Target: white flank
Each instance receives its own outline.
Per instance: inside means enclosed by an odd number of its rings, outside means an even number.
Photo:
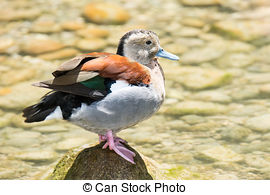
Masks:
[[[113,92],[126,87],[131,87],[127,81],[123,80],[115,80],[117,81],[113,84],[111,86],[110,90]]]
[[[45,118],[45,120],[56,119],[63,119],[62,112],[60,106],[57,106],[54,112],[53,112]]]

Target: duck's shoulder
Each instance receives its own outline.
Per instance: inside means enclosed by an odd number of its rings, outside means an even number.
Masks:
[[[150,82],[150,72],[148,68],[147,68],[143,65],[135,61],[133,61],[126,57],[120,55],[114,54],[106,56],[99,57],[91,60],[90,60],[83,64],[82,68],[81,66],[81,71],[98,71],[100,76],[104,77],[105,78],[109,78],[115,80],[125,80],[129,83],[132,84],[136,84],[140,83],[149,84]]]

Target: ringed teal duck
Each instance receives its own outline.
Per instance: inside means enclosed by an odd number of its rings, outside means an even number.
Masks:
[[[33,84],[35,86],[53,89],[47,94],[36,104],[24,109],[22,114],[26,118],[25,123],[38,122],[51,119],[64,119],[87,130],[98,134],[100,142],[105,141],[103,148],[109,148],[128,161],[134,163],[133,157],[136,155],[122,144],[127,142],[116,136],[117,132],[134,125],[152,116],[160,107],[163,102],[165,96],[164,79],[163,71],[156,58],[161,57],[173,60],[179,60],[177,56],[167,52],[161,48],[158,37],[154,32],[146,30],[132,30],[124,35],[120,40],[116,54],[101,52],[94,52],[78,56],[60,65],[57,70],[52,73],[54,77],[53,79]]]

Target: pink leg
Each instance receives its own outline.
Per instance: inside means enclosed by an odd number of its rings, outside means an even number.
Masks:
[[[135,153],[129,150],[122,145],[122,143],[126,143],[126,141],[120,138],[116,137],[114,137],[111,130],[109,130],[108,132],[107,130],[106,136],[102,137],[101,135],[100,138],[101,140],[105,137],[107,141],[104,145],[103,148],[104,149],[108,147],[108,145],[110,150],[114,150],[116,153],[125,159],[133,164],[135,164],[133,158],[135,155]]]

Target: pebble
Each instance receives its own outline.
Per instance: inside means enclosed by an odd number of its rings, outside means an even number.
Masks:
[[[246,154],[245,157],[245,164],[246,162],[249,166],[253,167],[260,168],[270,167],[270,159],[269,155],[265,154],[263,157],[261,156],[256,155],[252,154]]]
[[[49,60],[64,59],[72,58],[76,56],[79,52],[78,50],[71,48],[63,48],[65,49],[61,49],[56,51],[43,54],[37,56],[40,58],[45,60]]]
[[[217,60],[217,64],[222,67],[226,67],[230,66],[240,68],[246,67],[252,64],[255,60],[254,56],[250,55],[251,54],[237,53],[230,53],[232,54],[228,54]]]
[[[25,161],[29,161],[37,163],[43,162],[50,162],[54,161],[57,157],[57,153],[51,150],[40,150],[40,149],[36,151],[28,151],[20,152],[14,155],[15,158],[21,160]]]
[[[210,162],[216,161],[233,162],[238,162],[243,160],[243,157],[239,154],[238,154],[232,150],[226,147],[220,146],[214,146],[210,148],[199,152],[197,158],[203,161],[212,161]]]
[[[207,24],[202,20],[200,18],[190,17],[184,17],[186,18],[182,18],[180,22],[181,22],[181,24],[188,26],[199,28],[203,27],[203,26]]]
[[[194,94],[193,98],[198,100],[207,101],[222,103],[227,103],[231,102],[232,98],[228,95],[222,92],[214,90],[203,90],[205,91],[199,92]]]
[[[250,41],[258,39],[268,35],[269,33],[270,25],[269,21],[265,20],[239,20],[227,19],[222,21],[216,22],[213,26],[214,30],[225,34],[232,37],[239,39],[243,41]]]
[[[206,121],[207,120],[203,117],[196,115],[186,115],[180,118],[189,124],[192,125],[199,123],[202,123]]]
[[[263,62],[270,63],[269,54],[270,56],[270,45],[267,45],[261,48],[257,51],[255,57],[256,55],[256,60]]]
[[[9,53],[8,49],[14,45],[15,45],[15,41],[13,39],[9,38],[0,38],[0,53]]]
[[[166,78],[175,82],[180,83],[184,86],[189,89],[196,90],[219,87],[229,83],[231,81],[232,77],[230,73],[226,72],[216,69],[212,68],[208,68],[192,67],[188,66],[174,67],[168,67],[170,66],[164,68],[164,70],[166,74]]]
[[[75,31],[85,28],[85,26],[86,24],[82,22],[74,21],[65,21],[67,22],[63,22],[61,25],[62,29],[68,31]]]
[[[84,144],[88,143],[89,141],[89,139],[81,137],[75,137],[73,138],[68,138],[64,140],[59,142],[55,145],[55,149],[58,151],[66,151],[72,148],[82,146]]]
[[[32,130],[38,132],[45,134],[52,133],[64,132],[68,132],[69,131],[68,128],[65,127],[64,124],[58,125],[57,124],[53,125],[39,126],[33,128]]]
[[[21,51],[24,53],[32,55],[36,55],[39,54],[53,51],[61,49],[65,46],[64,45],[57,41],[50,39],[31,39],[24,42],[21,47]]]
[[[96,27],[90,27],[86,28],[76,31],[76,34],[82,37],[87,39],[90,38],[88,39],[95,38],[105,38],[109,36],[109,31],[105,29]]]
[[[4,9],[1,11],[0,20],[1,21],[7,22],[11,21],[24,20],[31,20],[37,18],[41,13],[41,11],[33,8],[34,9]]]
[[[178,1],[184,5],[191,6],[205,6],[218,5],[220,4],[220,0],[180,0]]]
[[[230,94],[233,99],[236,100],[242,100],[254,98],[258,96],[259,96],[259,91],[260,93],[258,86],[244,86],[244,87],[239,89],[239,88],[232,89],[231,94]]]
[[[211,61],[216,59],[222,56],[224,52],[223,49],[218,49],[214,47],[203,47],[205,48],[200,48],[192,49],[188,51],[182,55],[181,62],[185,64],[199,64],[199,63]]]
[[[266,133],[270,131],[270,114],[267,114],[263,115],[250,118],[246,121],[245,125],[251,129],[255,131],[261,132],[262,133]]]
[[[233,124],[229,125],[229,124],[222,128],[221,129],[221,135],[223,139],[234,142],[245,141],[245,138],[252,133],[250,129],[234,124],[232,125]]]
[[[20,82],[29,80],[35,78],[37,76],[37,72],[36,69],[30,68],[26,69],[17,69],[9,71],[2,75],[0,79],[0,82],[2,86],[8,86],[13,85]],[[11,92],[11,90],[8,91]]]
[[[122,7],[115,4],[102,2],[93,2],[95,3],[91,3],[85,6],[84,11],[84,16],[90,21],[99,24],[121,24],[125,23],[130,19],[130,15],[129,12],[122,8]]]
[[[164,114],[175,115],[186,115],[190,114],[203,115],[212,115],[226,112],[227,110],[228,109],[224,106],[219,104],[209,102],[193,101],[185,101],[180,103],[179,103],[172,107],[167,108],[164,112],[166,113]]]
[[[58,24],[54,21],[48,20],[44,20],[46,21],[40,21],[34,22],[30,30],[31,32],[38,33],[57,33],[61,31],[62,30],[60,25]]]
[[[102,39],[98,38],[94,38],[90,39],[90,38],[88,39],[82,39],[78,41],[76,45],[80,50],[85,51],[92,52],[97,51],[101,51],[106,47],[107,43]]]
[[[40,88],[35,88],[32,86],[31,85],[32,82],[22,82],[10,87],[11,92],[5,95],[1,96],[0,97],[0,107],[5,109],[14,110],[20,111],[27,106],[28,106],[40,99],[47,91],[47,90]],[[35,90],[35,93],[33,93],[33,90]],[[30,95],[25,95],[27,94],[32,94]]]

